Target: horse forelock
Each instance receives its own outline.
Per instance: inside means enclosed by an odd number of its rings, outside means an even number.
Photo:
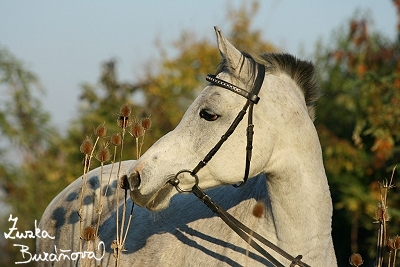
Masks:
[[[301,60],[292,55],[285,53],[265,53],[260,55],[256,61],[249,53],[242,52],[242,63],[240,66],[239,73],[241,73],[243,69],[242,70],[244,59],[249,63],[250,75],[249,77],[235,77],[240,79],[241,78],[243,82],[248,83],[246,82],[254,81],[257,69],[257,63],[264,64],[266,67],[266,71],[270,73],[283,72],[290,76],[302,90],[310,118],[314,121],[315,113],[315,109],[314,104],[319,98],[321,96],[320,89],[316,80],[315,68],[312,62]],[[230,74],[233,74],[226,59],[224,58],[217,68],[217,74],[223,72]]]

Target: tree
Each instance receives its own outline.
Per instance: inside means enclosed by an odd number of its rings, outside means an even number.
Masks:
[[[350,250],[361,253],[369,263],[375,256],[376,228],[373,224],[377,205],[380,201],[379,183],[390,178],[392,168],[400,161],[400,89],[399,40],[391,41],[377,33],[370,32],[370,23],[365,17],[355,17],[348,24],[348,28],[339,32],[332,45],[321,45],[317,48],[316,60],[324,96],[318,102],[316,123],[323,147],[326,169],[330,182],[335,209],[333,221],[333,234],[340,265],[347,264]],[[389,212],[391,216],[389,236],[400,232],[400,216],[399,194],[398,187],[390,193]],[[400,181],[397,173],[395,181]],[[344,242],[350,238],[350,243]]]
[[[90,135],[96,126],[105,122],[115,122],[119,108],[125,101],[131,105],[133,113],[139,117],[150,117],[152,121],[152,128],[146,134],[146,141],[144,145],[144,150],[165,134],[175,127],[190,104],[206,83],[205,78],[208,73],[214,71],[221,60],[214,41],[211,42],[205,38],[199,38],[187,31],[183,31],[179,39],[172,44],[172,48],[179,52],[175,57],[169,57],[162,46],[166,44],[159,45],[160,62],[151,62],[152,68],[145,69],[141,79],[134,83],[123,83],[118,80],[116,69],[117,64],[116,60],[109,60],[103,64],[99,85],[83,84],[80,98],[81,108],[77,118],[69,131],[69,136],[65,141],[66,147],[69,151],[71,162],[77,163],[82,160],[79,147],[73,144],[79,144],[85,135]],[[244,50],[257,47],[258,51],[271,51],[275,49],[270,43],[263,41],[260,31],[251,29],[251,18],[256,14],[258,7],[257,1],[253,3],[249,9],[245,4],[236,10],[231,8],[227,15],[232,24],[230,36],[235,40],[235,45]],[[132,151],[127,151],[124,158],[132,158]],[[128,140],[128,147],[134,147],[134,140]],[[141,95],[140,100],[135,99],[134,95]],[[116,124],[106,124],[112,127],[116,130]]]
[[[23,231],[32,229],[35,220],[40,217],[44,209],[51,199],[54,191],[68,184],[68,179],[64,179],[67,175],[62,172],[64,163],[63,156],[57,145],[59,141],[56,130],[50,125],[49,114],[43,111],[38,93],[43,93],[36,76],[24,66],[22,62],[14,57],[7,49],[0,48],[0,85],[2,92],[2,96],[0,104],[0,131],[2,135],[0,161],[0,189],[6,196],[0,200],[9,206],[14,218],[18,217],[18,229]],[[12,256],[18,254],[18,247],[13,247],[11,239],[1,243],[2,257],[0,261],[3,265],[11,266],[15,261]],[[0,228],[7,234],[8,228],[12,227],[12,222],[7,221],[8,215],[1,221]],[[34,248],[34,240],[29,239],[23,244]]]
[[[84,157],[79,146],[86,137],[94,138],[94,129],[105,122],[109,135],[120,130],[116,123],[122,105],[127,102],[132,108],[133,114],[138,117],[151,117],[152,127],[147,133],[143,150],[177,125],[187,107],[204,86],[206,74],[215,70],[220,58],[215,43],[185,31],[172,47],[177,50],[176,56],[170,57],[160,45],[160,61],[151,63],[155,67],[145,69],[141,79],[134,83],[120,81],[117,74],[117,61],[110,59],[103,64],[97,84],[84,83],[81,88],[79,114],[62,136],[49,124],[49,114],[43,111],[37,94],[41,92],[37,78],[5,49],[0,49],[0,86],[8,97],[0,99],[0,130],[2,137],[0,156],[0,185],[6,196],[3,200],[9,205],[14,216],[18,216],[21,230],[32,229],[33,220],[39,219],[46,205],[69,183],[81,175],[83,168],[81,164]],[[326,170],[331,187],[334,206],[333,233],[339,264],[346,265],[352,249],[372,258],[376,236],[376,227],[372,224],[377,202],[380,198],[378,182],[389,177],[391,168],[399,162],[400,116],[400,89],[399,40],[391,41],[376,33],[370,33],[368,20],[362,17],[352,19],[347,28],[338,33],[333,44],[327,45],[320,44],[316,52],[316,63],[324,96],[318,101],[316,125],[322,144]],[[251,22],[258,9],[258,1],[248,5],[243,4],[239,9],[230,8],[227,15],[231,29],[228,37],[239,49],[249,52],[260,52],[275,51],[274,46],[262,39],[261,31],[252,29]],[[390,196],[391,226],[392,234],[399,233],[400,218],[399,193],[399,185]],[[1,265],[11,265],[20,254],[8,243],[1,248],[7,257],[0,259]],[[124,159],[134,158],[135,138],[127,138]],[[0,229],[6,229],[11,226],[7,221]],[[16,155],[19,160],[10,160]]]
[[[199,38],[184,31],[180,38],[172,46],[179,51],[176,57],[168,57],[160,47],[161,58],[156,72],[145,70],[144,78],[136,83],[121,82],[118,78],[116,60],[109,60],[103,64],[98,85],[86,83],[81,86],[80,109],[77,117],[67,129],[67,133],[60,134],[50,123],[50,115],[43,110],[40,99],[43,90],[38,82],[38,78],[6,49],[0,49],[0,83],[2,94],[0,101],[0,130],[2,137],[0,145],[0,185],[4,196],[1,200],[8,205],[14,218],[18,216],[18,227],[21,231],[32,230],[35,220],[39,220],[49,201],[71,182],[82,174],[83,168],[81,164],[84,157],[80,151],[80,144],[87,137],[94,137],[93,131],[98,125],[106,123],[110,135],[120,130],[116,123],[121,105],[127,103],[131,105],[134,114],[138,117],[151,117],[153,127],[146,133],[146,141],[143,150],[176,126],[188,106],[206,83],[205,78],[206,74],[215,70],[220,59],[216,46],[205,38]],[[238,10],[231,9],[232,37],[238,47],[247,50],[251,43],[258,44],[262,50],[272,50],[273,46],[262,40],[260,32],[251,29],[251,18],[257,10],[255,5],[247,11],[244,5]],[[13,247],[12,242],[6,240],[0,244],[2,252],[1,265],[9,266],[22,258],[18,247]],[[124,159],[134,158],[134,138],[127,138]],[[7,216],[0,223],[1,232],[7,232],[12,225]],[[34,240],[25,240],[24,245],[30,246],[30,251],[34,252]],[[143,100],[139,101],[135,98],[135,94],[143,94]]]

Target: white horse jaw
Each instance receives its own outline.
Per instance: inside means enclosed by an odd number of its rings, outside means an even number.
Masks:
[[[158,211],[164,209],[168,207],[172,196],[176,194],[176,189],[171,185],[167,183],[157,191],[153,194],[146,195],[142,195],[138,189],[134,189],[130,191],[130,196],[132,200],[136,205],[147,208],[149,210],[154,211]]]
[[[130,196],[132,200],[135,204],[139,206],[144,207],[152,211],[156,211],[164,209],[168,207],[171,199],[177,192],[175,188],[172,184],[168,182],[173,176],[172,174],[165,176],[155,174],[151,170],[154,170],[154,166],[149,166],[140,162],[136,162],[136,164],[132,166],[127,175],[130,191]],[[149,181],[160,181],[160,183],[149,183]],[[147,166],[151,171],[145,169],[143,166]]]
[[[130,196],[133,202],[138,205],[146,208],[153,211],[160,210],[165,208],[169,205],[169,201],[170,197],[169,196],[172,192],[171,188],[173,189],[171,185],[166,184],[154,193],[149,194],[145,195],[141,194],[139,189],[141,184],[141,180],[139,172],[133,170],[127,177],[129,185],[130,192]]]

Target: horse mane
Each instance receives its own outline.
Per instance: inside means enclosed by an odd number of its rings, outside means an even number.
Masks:
[[[243,58],[247,58],[250,63],[251,75],[251,81],[255,77],[256,71],[256,63],[258,62],[266,66],[266,71],[270,73],[284,72],[292,78],[301,89],[303,93],[310,118],[314,121],[315,117],[315,110],[314,103],[318,100],[321,95],[319,87],[316,80],[315,67],[310,61],[301,60],[292,55],[285,53],[265,53],[257,57],[257,61],[251,56],[248,53],[242,52]],[[224,58],[218,67],[217,73],[226,72],[231,73],[225,59]]]

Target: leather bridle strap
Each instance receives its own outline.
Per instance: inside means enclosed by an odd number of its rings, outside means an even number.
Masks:
[[[257,104],[259,100],[258,93],[251,91],[253,92],[248,92],[230,83],[224,81],[218,78],[216,78],[216,75],[209,74],[206,76],[206,80],[213,84],[229,90],[242,96],[256,104]]]
[[[172,185],[180,192],[192,192],[227,224],[233,230],[244,240],[256,250],[260,253],[276,267],[285,267],[257,243],[255,239],[287,259],[291,262],[291,267],[297,266],[306,267],[311,267],[301,261],[302,256],[293,257],[257,233],[253,231],[240,222],[220,207],[198,186],[199,180],[197,176],[198,171],[206,165],[218,151],[222,145],[234,131],[249,109],[247,132],[246,161],[245,173],[243,181],[233,186],[238,187],[243,186],[248,179],[253,145],[252,147],[253,139],[254,129],[253,120],[253,110],[254,104],[257,104],[259,100],[258,94],[262,86],[265,74],[265,66],[257,63],[257,75],[251,92],[248,92],[230,83],[224,81],[218,78],[214,75],[208,75],[206,80],[211,83],[229,90],[238,94],[248,99],[245,104],[226,132],[219,141],[197,165],[192,171],[188,170],[182,170],[176,174],[173,178],[167,181]],[[195,179],[195,185],[190,189],[186,190],[179,187],[179,174],[187,172]]]
[[[261,254],[275,266],[278,267],[285,267],[280,262],[276,260],[273,256],[263,249],[254,239],[258,240],[260,242],[285,258],[291,262],[290,267],[298,266],[303,267],[311,267],[311,266],[301,261],[302,257],[301,255],[294,257],[289,254],[263,237],[257,233],[253,231],[236,219],[231,215],[219,206],[200,188],[197,183],[192,187],[191,192],[193,193],[216,214],[233,230],[245,241]]]
[[[216,153],[222,145],[229,137],[234,131],[247,112],[247,109],[249,109],[247,130],[246,161],[245,171],[243,181],[233,186],[240,187],[244,185],[248,179],[250,168],[250,161],[251,163],[253,137],[254,133],[253,116],[253,106],[258,103],[259,99],[258,94],[259,93],[264,80],[265,74],[265,65],[256,63],[257,65],[257,74],[251,93],[234,85],[218,78],[214,75],[207,75],[206,80],[213,84],[229,90],[238,94],[246,98],[247,100],[241,111],[239,113],[226,132],[219,141],[209,152],[202,161],[200,161],[196,167],[192,170],[191,174],[196,175],[198,171],[206,165]]]

